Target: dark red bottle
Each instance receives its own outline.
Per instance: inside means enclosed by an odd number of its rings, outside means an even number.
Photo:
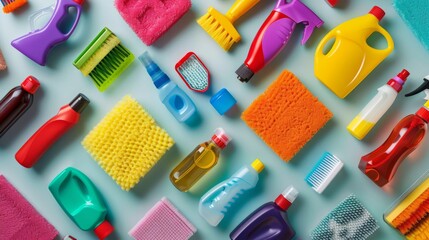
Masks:
[[[32,76],[28,76],[21,84],[21,86],[18,86],[9,91],[0,101],[0,137],[2,137],[11,127],[31,106],[33,102],[33,94],[37,91],[40,86],[39,82],[36,78]]]

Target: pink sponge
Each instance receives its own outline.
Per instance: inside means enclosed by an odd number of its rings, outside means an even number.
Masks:
[[[115,0],[115,4],[120,14],[144,43],[149,46],[155,42],[159,38],[191,8],[191,0]]]
[[[4,176],[0,175],[0,239],[20,239],[43,240],[53,240],[58,234],[57,230],[42,216],[34,208],[6,179]]]
[[[150,209],[144,217],[130,230],[129,235],[136,240],[187,240],[196,232],[196,228],[169,202],[167,198],[164,197]]]

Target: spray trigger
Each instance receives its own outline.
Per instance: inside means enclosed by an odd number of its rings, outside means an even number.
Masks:
[[[299,0],[290,0],[289,2],[286,0],[279,0],[275,8],[278,11],[286,15],[296,23],[298,24],[301,23],[305,25],[303,36],[301,43],[303,46],[311,36],[315,28],[320,28],[325,22],[320,18],[309,8]]]
[[[426,96],[425,95],[425,100],[429,100],[429,76],[426,76],[423,80],[424,82],[416,89],[411,92],[406,94],[405,96],[408,97],[415,95],[421,92],[425,92]]]

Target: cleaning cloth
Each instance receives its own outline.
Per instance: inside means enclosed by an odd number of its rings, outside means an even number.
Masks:
[[[191,0],[115,0],[116,7],[123,18],[145,44],[149,46],[151,45],[174,25],[191,7]]]
[[[0,175],[0,239],[5,240],[31,239],[32,240],[50,240],[55,239],[59,232],[42,216],[37,211],[7,180],[4,176]]]
[[[195,227],[169,202],[167,198],[164,197],[150,209],[144,217],[130,230],[129,235],[136,240],[187,240],[197,231]]]

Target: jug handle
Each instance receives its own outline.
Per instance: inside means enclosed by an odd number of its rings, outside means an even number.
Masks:
[[[376,54],[382,54],[386,56],[390,54],[392,51],[394,47],[394,42],[391,36],[383,27],[379,26],[378,26],[374,33],[377,32],[381,34],[386,40],[387,44],[387,47],[384,49],[377,49],[372,47],[367,44],[366,44],[368,48]]]
[[[322,39],[317,48],[315,54],[315,58],[319,58],[329,54],[329,53],[334,47],[337,41],[336,40],[336,34],[332,31],[331,31]],[[333,39],[335,39],[335,42],[334,42],[332,47],[331,47],[330,51],[325,54],[324,55],[323,50],[328,42]]]

